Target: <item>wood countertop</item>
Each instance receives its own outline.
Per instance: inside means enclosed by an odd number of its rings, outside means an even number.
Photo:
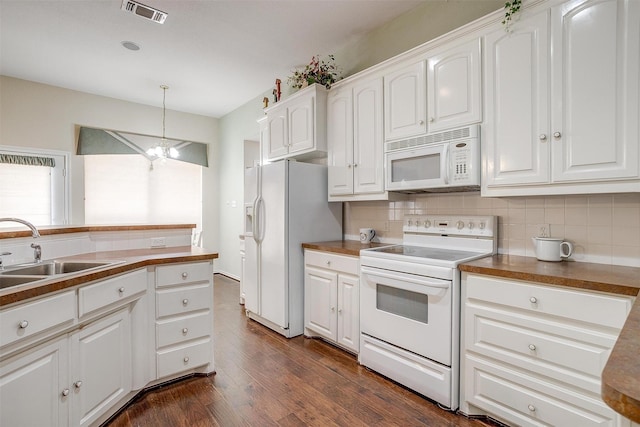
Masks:
[[[462,271],[561,286],[633,296],[638,296],[640,289],[640,268],[589,263],[569,262],[543,262],[531,257],[496,255],[460,265]],[[621,414],[636,422],[640,422],[640,298],[637,298],[602,373],[602,398],[608,405]]]
[[[329,241],[321,242],[303,243],[302,246],[304,249],[308,249],[341,254],[355,256],[359,256],[360,250],[384,246],[388,246],[391,244],[372,242],[367,244],[363,244],[356,240],[341,240],[337,241]]]
[[[218,258],[218,254],[196,246],[182,246],[154,249],[141,249],[95,252],[58,258],[56,260],[109,261],[114,261],[115,263],[105,267],[85,272],[70,273],[7,288],[0,290],[0,306],[7,305],[68,288],[147,266],[183,262],[191,262],[212,260]]]
[[[41,236],[84,232],[109,231],[130,231],[149,230],[172,229],[192,229],[196,227],[196,224],[158,224],[154,225],[148,224],[141,224],[137,225],[82,225],[36,226]],[[0,229],[0,239],[16,238],[23,237],[32,237],[32,232],[25,226],[15,226],[17,227],[5,228]]]

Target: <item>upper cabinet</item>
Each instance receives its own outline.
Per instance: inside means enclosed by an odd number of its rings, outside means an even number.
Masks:
[[[480,122],[482,118],[481,81],[481,40],[477,38],[466,43],[452,47],[448,45],[429,53],[427,61],[427,99],[428,133],[436,132]]]
[[[266,110],[267,117],[266,144],[267,148],[266,153],[267,160],[271,161],[286,158],[307,159],[326,156],[326,107],[327,91],[323,86],[315,84],[302,90],[283,100]]]
[[[640,2],[633,0],[583,0],[567,2],[529,16],[525,15],[513,25],[513,31],[507,34],[501,26],[486,37],[486,99],[483,141],[483,195],[494,196],[632,191],[640,191],[638,126],[639,108],[640,18]]]
[[[420,61],[403,67],[384,76],[384,130],[385,140],[391,140],[410,137],[426,133],[426,84],[425,61]]]

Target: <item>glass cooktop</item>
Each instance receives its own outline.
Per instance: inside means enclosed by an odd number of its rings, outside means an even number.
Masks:
[[[370,249],[370,251],[395,255],[399,255],[429,259],[448,261],[458,261],[479,256],[477,252],[464,251],[438,248],[416,246],[404,245],[396,245],[398,246],[393,246]]]

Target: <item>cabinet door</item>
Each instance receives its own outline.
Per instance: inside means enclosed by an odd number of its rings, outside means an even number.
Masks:
[[[351,85],[330,90],[328,95],[327,108],[328,180],[328,195],[348,195],[353,194],[353,122],[352,91]]]
[[[548,133],[549,122],[548,91],[548,45],[549,11],[531,17],[521,19],[513,27],[513,32],[506,32],[501,25],[493,32],[486,36],[486,100],[484,134],[482,138],[483,168],[483,185],[491,187],[526,184],[547,183],[549,179],[549,151],[550,137]]]
[[[314,117],[315,96],[305,96],[288,105],[288,132],[289,154],[293,154],[305,151],[309,151],[315,147],[315,140]]]
[[[552,166],[554,182],[616,179],[638,177],[638,117],[640,36],[640,3],[636,0],[592,0],[574,3],[573,7],[563,5],[552,9],[553,61],[551,94],[554,100],[554,110],[552,118]]]
[[[382,78],[370,81],[360,82],[353,87],[353,152],[354,160],[353,177],[353,194],[374,193],[380,193],[384,192],[383,125],[383,87]]]
[[[331,340],[336,341],[337,337],[337,298],[336,291],[338,274],[331,271],[309,267],[305,267],[305,327],[313,330],[319,335]]]
[[[429,132],[435,132],[480,122],[482,118],[481,89],[481,49],[480,38],[459,46],[445,50],[432,56],[428,59],[427,72],[427,96],[428,104],[427,109],[429,120]]]
[[[287,111],[286,106],[269,111],[267,117],[267,144],[268,146],[267,159],[273,159],[287,155],[289,146],[287,126]]]
[[[409,137],[426,133],[426,87],[425,62],[421,61],[389,74],[384,77],[384,108],[385,140],[391,140]]]
[[[61,426],[68,425],[68,401],[71,397],[70,393],[64,396],[63,391],[68,388],[67,380],[68,368],[68,337],[61,338],[30,351],[21,353],[15,357],[3,362],[0,368],[0,426]]]
[[[90,324],[73,335],[71,342],[72,347],[70,385],[72,397],[72,425],[77,426],[89,425],[131,391],[132,376],[131,371],[131,361],[132,357],[131,346],[130,316],[128,307],[107,317]]]
[[[360,327],[359,322],[359,280],[356,276],[343,275],[339,275],[337,285],[338,314],[337,327],[337,342],[342,345],[351,349],[357,352],[359,351]]]

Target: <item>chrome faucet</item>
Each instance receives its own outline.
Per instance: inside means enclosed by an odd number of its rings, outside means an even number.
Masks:
[[[32,238],[39,238],[40,234],[35,226],[31,223],[25,220],[17,218],[0,218],[0,222],[15,222],[20,223],[30,228],[32,232]],[[34,261],[37,263],[41,262],[41,255],[42,253],[40,245],[32,243],[30,247],[34,249]]]

